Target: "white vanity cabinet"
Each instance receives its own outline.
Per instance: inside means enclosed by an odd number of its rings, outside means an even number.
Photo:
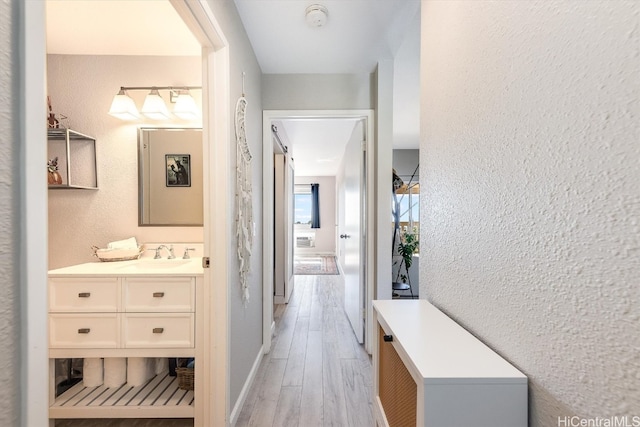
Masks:
[[[203,329],[202,290],[203,273],[199,258],[170,271],[147,269],[125,269],[138,261],[91,263],[49,271],[48,295],[49,301],[50,419],[65,418],[194,418],[195,424],[200,426],[204,402],[197,398],[203,385],[196,380],[201,376],[202,367],[197,362],[202,356],[203,339],[200,335]],[[196,358],[194,391],[178,389],[178,380],[166,372],[158,374],[144,385],[133,387],[126,383],[120,387],[84,387],[82,381],[56,396],[55,358],[96,358],[120,357],[177,358]]]
[[[395,427],[413,426],[428,427],[526,427],[528,423],[528,404],[527,377],[455,322],[425,300],[385,300],[373,302],[375,331],[373,346],[374,396],[374,413],[377,425]]]

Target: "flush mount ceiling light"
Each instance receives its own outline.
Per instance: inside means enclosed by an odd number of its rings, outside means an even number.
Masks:
[[[150,91],[145,100],[140,113],[153,120],[167,120],[172,117],[166,104],[158,90],[168,90],[170,95],[170,101],[175,104],[173,111],[174,115],[184,120],[196,120],[200,118],[200,111],[195,101],[191,96],[189,90],[201,89],[201,87],[195,86],[171,87],[173,86],[154,87],[121,87],[119,92],[114,98],[108,114],[123,120],[135,120],[141,117],[132,98],[128,96],[127,91],[138,90]]]
[[[127,95],[122,88],[114,98],[110,107],[109,114],[122,120],[134,120],[139,119],[139,115],[134,100]]]
[[[306,22],[312,27],[317,28],[322,27],[326,24],[328,16],[328,10],[325,6],[318,4],[314,4],[307,7],[305,12]]]

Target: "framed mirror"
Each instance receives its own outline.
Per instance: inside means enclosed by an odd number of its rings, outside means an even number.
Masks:
[[[144,127],[139,129],[138,141],[139,195],[139,226],[203,226],[203,171],[202,128],[156,128]]]

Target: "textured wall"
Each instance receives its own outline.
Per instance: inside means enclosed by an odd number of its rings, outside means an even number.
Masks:
[[[121,86],[151,86],[188,85],[199,86],[201,82],[201,59],[195,57],[48,55],[48,91],[54,111],[70,118],[62,122],[73,129],[96,138],[98,169],[98,190],[49,190],[49,269],[96,260],[90,248],[93,244],[103,248],[108,242],[134,236],[141,242],[202,242],[202,227],[138,227],[137,131],[139,126],[197,126],[201,125],[176,119],[170,122],[147,121],[126,122],[107,115],[113,97]],[[130,96],[136,100],[136,105],[140,109],[146,95],[145,91],[131,91]],[[200,91],[194,91],[194,97],[200,96]]]
[[[19,226],[18,222],[19,202],[18,195],[20,171],[11,168],[18,156],[18,76],[16,72],[18,54],[14,46],[17,29],[12,19],[17,3],[3,0],[0,4],[0,126],[3,130],[0,134],[0,158],[4,159],[4,173],[0,174],[0,227],[3,231],[0,237],[0,382],[0,425],[9,426],[17,424],[20,409],[18,388],[20,375],[19,354],[19,293],[18,280]]]
[[[639,91],[640,3],[634,1],[490,2],[426,1],[422,9],[421,218],[421,293],[522,370],[530,379],[530,426],[557,426],[557,416],[575,415],[589,417],[640,414],[640,164]]]

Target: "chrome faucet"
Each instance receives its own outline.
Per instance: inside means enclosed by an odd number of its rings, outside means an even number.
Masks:
[[[167,245],[160,245],[155,249],[156,253],[155,254],[154,259],[161,259],[160,250],[164,248],[168,250],[169,254],[168,258],[166,259],[174,259],[175,257],[173,246],[174,245],[165,246]]]
[[[195,251],[195,248],[191,248],[185,247],[185,250],[183,255],[183,259],[190,259],[189,252],[190,251]]]

